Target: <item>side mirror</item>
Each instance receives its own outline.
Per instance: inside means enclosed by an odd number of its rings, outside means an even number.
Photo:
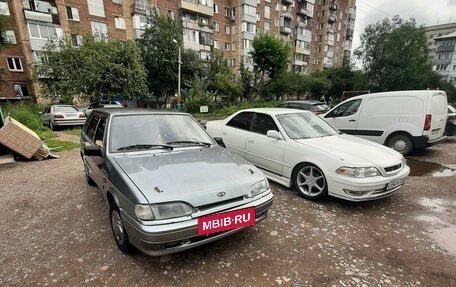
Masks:
[[[226,148],[225,144],[224,143],[223,138],[219,137],[214,137],[214,139],[218,145],[224,148]]]
[[[268,130],[266,135],[268,136],[266,137],[273,138],[278,140],[282,140],[283,139],[281,135],[278,131],[274,130]]]
[[[94,156],[101,157],[103,156],[102,151],[100,146],[96,145],[91,145],[93,146],[84,146],[83,148],[83,152],[85,156]]]

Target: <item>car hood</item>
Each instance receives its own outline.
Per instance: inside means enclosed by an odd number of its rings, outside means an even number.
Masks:
[[[389,148],[371,141],[344,134],[339,135],[307,139],[295,140],[298,142],[315,148],[338,157],[349,165],[357,167],[366,166],[378,166],[383,167],[393,165],[401,162],[402,158],[401,154]]]
[[[114,156],[114,160],[123,171],[144,195],[150,203],[181,201],[189,203],[195,207],[241,197],[248,194],[251,185],[265,178],[264,174],[248,162],[224,149],[218,146],[213,147],[177,149],[161,152],[127,153]],[[221,192],[227,193],[222,197],[217,196]]]

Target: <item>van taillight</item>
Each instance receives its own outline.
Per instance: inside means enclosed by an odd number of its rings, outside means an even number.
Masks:
[[[432,114],[431,116],[431,114],[427,114],[425,118],[424,129],[424,131],[429,131],[431,127]]]

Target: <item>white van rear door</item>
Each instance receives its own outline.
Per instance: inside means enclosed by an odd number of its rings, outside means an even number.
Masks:
[[[447,119],[447,112],[448,106],[446,93],[443,91],[439,91],[433,93],[429,98],[429,102],[428,111],[431,115],[431,126],[428,132],[429,142],[436,139],[442,137],[444,132]]]

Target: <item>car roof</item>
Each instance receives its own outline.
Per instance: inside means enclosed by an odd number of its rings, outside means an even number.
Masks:
[[[243,111],[244,112],[256,112],[263,113],[271,115],[287,114],[306,113],[313,114],[312,112],[305,110],[294,109],[286,108],[252,108],[248,109],[240,110],[239,112]]]
[[[114,109],[109,108],[111,109],[98,108],[94,109],[92,113],[97,112],[102,112],[102,113],[114,116],[131,115],[145,115],[164,114],[176,114],[189,115],[188,113],[174,112],[176,111],[168,110],[155,110],[151,109],[129,108],[119,108],[121,107]]]

